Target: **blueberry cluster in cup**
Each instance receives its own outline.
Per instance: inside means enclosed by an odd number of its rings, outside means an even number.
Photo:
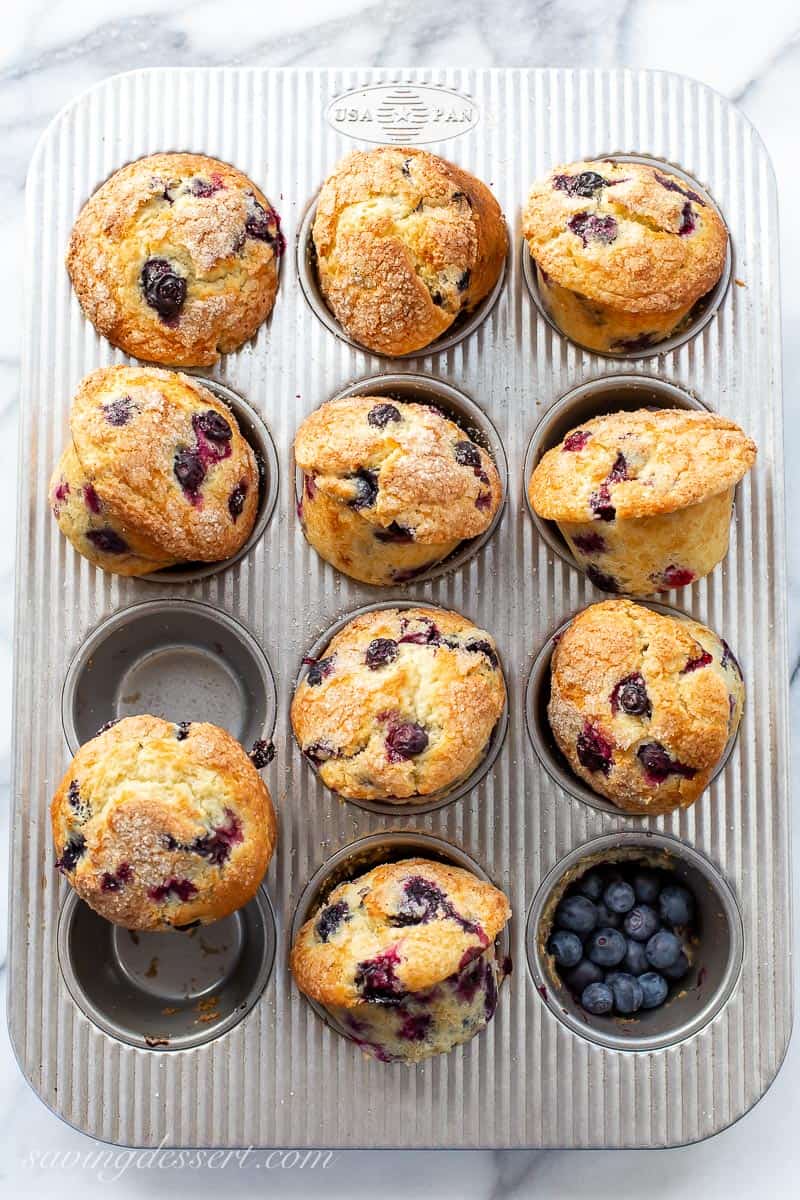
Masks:
[[[698,943],[695,897],[671,870],[633,862],[595,865],[571,885],[555,909],[552,931],[545,946],[558,974],[586,1012],[594,1016],[614,1015],[629,1018],[640,1011],[658,1009],[668,1000],[672,991],[689,973],[693,951]]]

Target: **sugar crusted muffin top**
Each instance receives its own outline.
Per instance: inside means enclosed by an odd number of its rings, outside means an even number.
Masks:
[[[386,146],[367,151],[355,151],[340,162],[321,188],[312,230],[321,289],[340,322],[357,341],[386,354],[398,354],[425,347],[447,330],[460,312],[470,310],[492,289],[500,273],[507,250],[507,236],[500,208],[488,187],[469,173],[436,155],[417,149]]]
[[[99,504],[117,529],[145,557],[190,561],[220,561],[236,552],[252,530],[258,505],[259,475],[254,451],[242,436],[232,412],[208,390],[187,376],[155,368],[119,366],[97,369],[82,381],[71,408],[70,425],[74,449]]]
[[[417,542],[434,544],[477,536],[489,526],[502,500],[502,486],[492,457],[438,410],[420,403],[406,403],[381,397],[358,396],[329,401],[307,417],[297,432],[294,446],[296,463],[312,480],[313,486],[337,502],[356,510],[365,521],[396,536],[407,535]]]
[[[464,869],[421,858],[413,858],[377,867],[335,888],[319,911],[302,926],[291,952],[290,967],[300,990],[320,1003],[352,1009],[365,1003],[396,1004],[407,994],[424,991],[454,974],[493,943],[512,913],[503,892]]]
[[[754,466],[757,446],[732,420],[709,412],[674,409],[623,411],[593,418],[568,433],[561,443],[547,452],[535,468],[529,483],[529,502],[540,517],[567,522],[583,522],[594,519],[636,518],[677,511],[733,487]]]
[[[284,244],[278,216],[253,182],[232,166],[204,155],[162,152],[139,159],[117,170],[87,201],[76,220],[69,243],[67,267],[82,308],[100,333],[129,353],[143,359],[173,365],[209,365],[250,338],[273,307],[278,281],[277,263]]]
[[[290,716],[300,748],[317,768],[325,785],[348,798],[401,800],[433,793],[469,774],[480,761],[505,704],[505,684],[493,638],[457,613],[421,608],[402,610],[388,608],[365,613],[352,620],[328,643],[323,656],[310,664],[295,693]]]
[[[614,309],[640,313],[673,311],[694,302],[714,287],[723,270],[728,238],[726,227],[713,206],[686,183],[659,166],[606,160],[577,162],[556,167],[532,187],[523,214],[523,233],[540,268],[560,285]]]
[[[194,922],[215,920],[246,903],[255,892],[273,852],[278,831],[269,791],[242,747],[226,731],[207,723],[175,724],[147,715],[120,719],[80,748],[56,791],[51,806],[52,830],[60,868],[84,901],[115,923],[138,929],[170,928]]]
[[[562,635],[553,653],[548,717],[557,742],[573,769],[595,790],[626,810],[652,814],[691,804],[705,787],[740,719],[745,696],[740,666],[727,644],[701,623],[669,616],[624,599],[596,603],[577,615]]]

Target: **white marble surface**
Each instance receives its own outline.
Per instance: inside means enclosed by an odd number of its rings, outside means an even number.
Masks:
[[[584,0],[359,0],[302,0],[280,7],[243,0],[1,0],[0,19],[0,260],[4,265],[0,300],[0,511],[8,514],[0,529],[0,828],[6,854],[10,710],[16,433],[20,329],[19,312],[25,172],[35,141],[55,112],[76,93],[109,74],[141,66],[246,64],[267,65],[622,65],[659,67],[699,77],[738,102],[762,133],[776,166],[782,205],[785,402],[789,514],[798,512],[800,483],[792,467],[800,446],[800,222],[797,218],[798,166],[797,110],[800,99],[800,8],[790,0]],[[124,1152],[104,1166],[91,1162],[98,1146],[48,1113],[22,1079],[13,1060],[3,1021],[0,1031],[0,1190],[11,1196],[49,1197],[77,1187],[85,1197],[160,1197],[187,1186],[203,1197],[223,1188],[232,1196],[414,1197],[507,1198],[524,1196],[611,1197],[646,1195],[649,1200],[688,1194],[716,1197],[795,1196],[800,1188],[800,1145],[791,1108],[800,1087],[800,1053],[795,1040],[776,1084],[751,1114],[722,1135],[696,1146],[666,1152],[353,1152],[336,1155],[327,1167],[253,1155],[243,1163],[187,1163],[182,1170],[164,1161],[130,1161]],[[800,542],[790,518],[791,652],[794,729],[800,716]],[[0,898],[0,961],[5,960],[5,887]]]

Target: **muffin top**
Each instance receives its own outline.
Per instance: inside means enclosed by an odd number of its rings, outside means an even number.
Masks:
[[[553,653],[548,717],[557,742],[575,772],[595,790],[625,810],[655,815],[694,802],[707,785],[729,739],[738,726],[745,696],[740,667],[728,645],[701,623],[662,614],[620,598],[596,604],[578,614],[561,637]]]
[[[273,307],[278,281],[277,262],[284,245],[278,217],[264,196],[246,176],[226,163],[197,154],[165,153],[144,157],[116,171],[85,204],[73,227],[67,257],[67,267],[84,313],[101,334],[128,353],[147,360],[174,365],[209,365],[250,338]]]
[[[71,408],[70,425],[75,452],[92,490],[92,499],[114,528],[139,554],[156,559],[219,561],[235,553],[246,540],[254,524],[258,504],[259,476],[255,453],[240,433],[232,412],[208,390],[189,377],[155,368],[114,366],[95,370],[82,381]]]
[[[455,612],[421,608],[400,610],[390,608],[365,613],[350,621],[330,642],[321,658],[311,662],[295,693],[291,712],[294,731],[303,752],[317,768],[325,785],[348,798],[390,800],[429,795],[469,774],[481,759],[505,703],[505,683],[492,637]]]
[[[641,410],[630,412],[622,411],[591,419],[570,432],[559,445],[548,451],[537,465],[528,484],[531,507],[543,518],[567,522],[636,518],[677,511],[733,487],[751,469],[756,457],[756,444],[731,420],[713,413],[675,409]]]
[[[531,252],[541,269],[558,284],[614,309],[637,313],[668,312],[692,304],[715,286],[723,270],[728,238],[726,227],[714,207],[683,181],[658,166],[605,160],[577,162],[556,167],[532,187],[523,215],[523,232]]]
[[[398,1004],[406,994],[424,991],[454,974],[493,943],[512,913],[505,894],[463,869],[418,857],[377,867],[333,890],[320,910],[303,925],[291,951],[290,965],[297,985],[306,995],[325,1005],[352,1008],[365,1003]]]
[[[206,723],[176,724],[145,714],[117,721],[80,748],[60,784],[51,804],[52,831],[58,858],[57,865],[82,898],[105,918],[132,929],[163,929],[219,919],[243,905],[254,895],[273,852],[276,840],[276,822],[269,792],[242,747],[224,730]]]
[[[387,401],[385,397],[357,396],[326,402],[306,419],[297,432],[294,447],[296,463],[311,478],[313,487],[338,503],[355,510],[364,521],[399,538],[434,544],[477,536],[489,526],[502,500],[502,486],[492,457],[438,410],[423,404]]]
[[[340,323],[356,341],[376,351],[390,355],[411,352],[428,345],[448,329],[460,312],[470,310],[490,291],[499,277],[507,250],[507,237],[501,211],[491,191],[472,175],[440,157],[419,149],[388,146],[349,154],[326,180],[319,195],[313,229],[319,281],[324,295]]]

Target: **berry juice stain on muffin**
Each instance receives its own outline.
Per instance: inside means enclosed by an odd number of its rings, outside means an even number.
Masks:
[[[596,604],[579,613],[564,632],[553,652],[548,717],[556,742],[575,773],[595,791],[625,811],[652,815],[691,805],[705,789],[739,723],[744,703],[744,684],[718,635],[696,621],[663,615],[621,598]]]
[[[251,448],[239,431],[234,415],[207,390],[188,377],[153,368],[120,366],[97,370],[84,379],[73,402],[70,418],[71,440],[53,474],[50,487],[51,507],[62,531],[79,553],[104,569],[121,575],[143,575],[179,562],[218,562],[234,555],[248,539],[256,519],[259,494],[258,464]]]
[[[727,230],[714,206],[665,170],[646,164],[608,161],[580,162],[558,167],[532,187],[523,215],[523,232],[538,271],[541,298],[559,329],[579,344],[605,353],[627,354],[650,348],[674,333],[687,321],[696,303],[716,286],[723,272],[728,242]]]
[[[570,433],[544,455],[531,475],[528,491],[530,505],[539,517],[555,521],[580,566],[600,590],[642,595],[686,585],[708,574],[727,554],[735,486],[753,466],[757,447],[734,422],[712,413],[676,409],[618,412],[594,418]]]
[[[72,231],[66,265],[84,313],[101,334],[128,353],[144,360],[179,366],[210,365],[251,338],[273,308],[278,282],[278,260],[285,247],[279,217],[253,183],[234,167],[201,155],[164,153],[137,160],[114,173],[85,204]]]
[[[164,930],[218,920],[246,904],[254,896],[273,853],[277,834],[275,816],[269,792],[242,747],[220,727],[199,722],[176,725],[149,715],[116,720],[78,751],[52,800],[51,818],[58,868],[85,903],[111,922],[135,930]]]
[[[415,577],[450,555],[462,541],[479,536],[490,527],[502,502],[502,485],[494,462],[486,450],[467,438],[463,430],[432,406],[397,401],[390,404],[378,397],[361,396],[329,401],[310,415],[299,428],[294,443],[295,460],[304,477],[303,495],[299,510],[305,537],[323,558],[344,573],[363,582],[386,587]]]
[[[399,355],[423,349],[448,330],[461,313],[470,311],[493,289],[501,273],[507,250],[507,236],[500,208],[488,187],[464,170],[424,150],[386,147],[352,153],[339,164],[320,190],[312,233],[320,288],[335,317],[354,341],[380,354]]]
[[[334,888],[323,907],[303,925],[292,947],[290,965],[298,989],[327,1009],[338,1028],[368,1054],[383,1062],[418,1062],[468,1041],[484,1028],[495,1013],[499,985],[511,967],[496,958],[495,941],[511,915],[506,895],[467,870],[424,859],[410,859],[382,865]]]
[[[295,693],[290,716],[299,746],[327,786],[345,798],[414,802],[446,789],[471,773],[482,759],[505,703],[505,685],[495,646],[490,636],[456,613],[419,609],[390,609],[368,612],[352,620],[333,638],[322,659],[312,660]]]

